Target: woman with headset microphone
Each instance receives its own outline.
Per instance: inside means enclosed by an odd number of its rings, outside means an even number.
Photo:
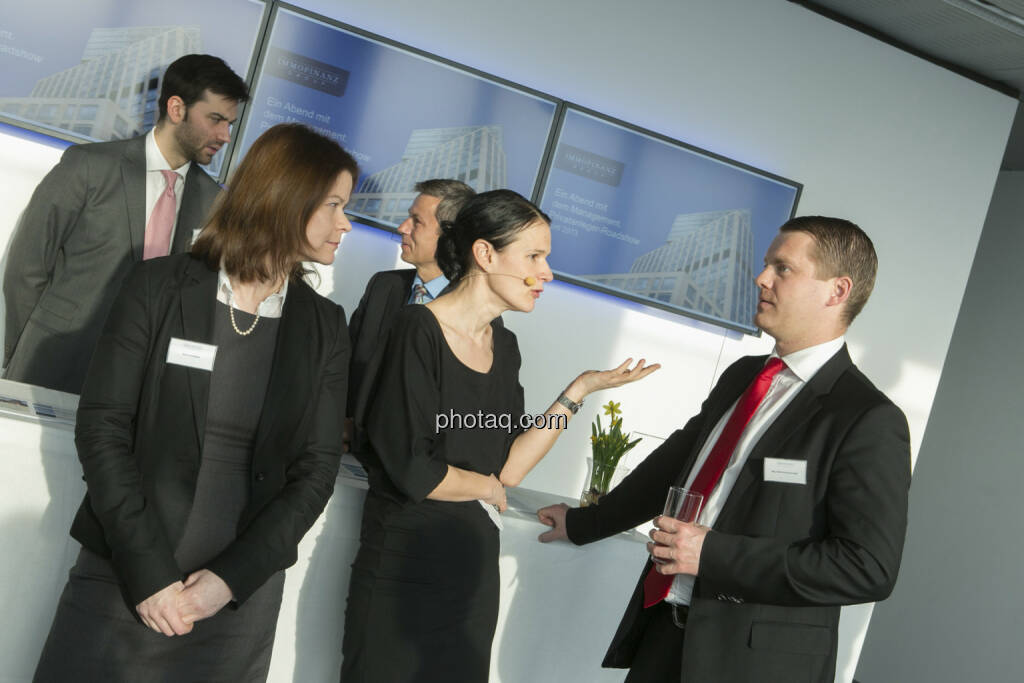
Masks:
[[[400,313],[370,368],[357,411],[370,486],[364,508],[360,547],[352,569],[343,646],[342,682],[347,683],[386,681],[486,681],[498,607],[498,528],[488,515],[506,508],[505,486],[516,486],[547,452],[589,393],[642,379],[660,366],[628,361],[609,371],[585,371],[569,383],[538,424],[525,428],[523,391],[518,379],[520,357],[514,333],[493,322],[506,310],[531,312],[552,274],[546,260],[551,244],[550,219],[534,205],[510,189],[479,193],[462,208],[453,224],[443,224],[436,259],[451,284],[444,294],[424,306],[408,306]]]

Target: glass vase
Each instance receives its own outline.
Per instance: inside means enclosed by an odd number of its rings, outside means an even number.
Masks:
[[[601,498],[605,495],[629,473],[630,469],[622,465],[617,466],[609,466],[603,463],[596,463],[592,457],[587,458],[588,469],[583,490],[580,499],[580,507],[585,507],[597,504]]]

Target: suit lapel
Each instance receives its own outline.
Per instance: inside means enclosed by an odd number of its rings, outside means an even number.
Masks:
[[[397,272],[398,277],[388,279],[389,286],[383,293],[377,324],[375,339],[382,339],[393,321],[395,314],[408,303],[413,280],[415,276],[415,268]]]
[[[194,228],[203,228],[205,223],[202,211],[198,174],[205,173],[194,161],[190,167],[184,182],[182,199],[176,223],[171,253],[181,253],[187,251],[192,241],[192,235]]]
[[[141,261],[143,257],[146,217],[145,213],[146,187],[145,136],[141,136],[130,141],[126,146],[121,162],[121,172],[126,204],[131,252],[135,261]]]
[[[388,307],[389,312],[397,310],[408,303],[411,296],[411,291],[415,276],[415,269],[410,269],[407,271],[403,271],[400,278],[396,282],[397,286],[393,288],[389,296]]]
[[[716,527],[727,521],[729,517],[748,496],[749,489],[764,479],[764,459],[779,455],[786,456],[783,448],[789,440],[800,434],[803,427],[821,408],[823,396],[828,394],[839,377],[852,364],[845,345],[830,360],[826,362],[768,428],[753,447],[738,475],[735,483],[716,521]]]
[[[182,288],[181,301],[181,312],[185,340],[213,344],[213,316],[216,310],[216,296],[217,272],[210,270],[199,260],[190,260],[186,270],[187,284]],[[205,430],[205,421],[208,407],[211,372],[197,369],[189,368],[187,372],[194,420],[201,453]]]
[[[255,449],[257,455],[271,432],[287,434],[294,433],[307,409],[307,397],[312,395],[312,364],[317,354],[311,346],[318,338],[316,334],[312,291],[305,283],[293,281],[289,286],[279,327],[268,388],[256,434]]]

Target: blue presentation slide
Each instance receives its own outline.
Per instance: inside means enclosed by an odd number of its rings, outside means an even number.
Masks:
[[[278,9],[242,139],[243,151],[267,128],[281,122],[302,122],[337,141],[358,159],[362,173],[348,211],[395,226],[404,219],[418,181],[436,177],[461,179],[479,191],[508,187],[528,196],[532,193],[556,110],[555,103],[469,72],[285,9]]]
[[[765,252],[778,227],[791,216],[798,191],[798,186],[569,108],[558,140],[554,158],[542,195],[542,208],[552,219],[552,255],[549,261],[558,274],[600,289],[658,303],[665,307],[750,331],[758,293],[753,281],[760,269]]]
[[[130,0],[51,0],[44,3],[5,3],[0,21],[0,113],[14,125],[33,124],[59,135],[89,140],[123,139],[144,133],[154,125],[158,117],[159,77],[172,61],[187,53],[213,53],[244,78],[247,74],[266,4],[255,0],[179,0],[173,3],[143,3]],[[207,170],[216,175],[222,159],[222,151]]]

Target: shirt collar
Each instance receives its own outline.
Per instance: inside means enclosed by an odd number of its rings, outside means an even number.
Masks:
[[[273,318],[281,317],[289,285],[287,277],[279,291],[273,293],[261,302],[258,310],[260,317]],[[218,274],[217,300],[226,305],[231,305],[233,293],[229,277],[222,267]]]
[[[172,169],[160,150],[155,139],[155,129],[151,129],[146,135],[145,140],[145,150],[146,166],[147,172],[153,172],[165,170],[173,170],[184,180],[191,165],[191,161],[189,161],[177,169]]]
[[[791,353],[783,357],[779,356],[775,349],[772,353],[772,357],[780,357],[790,371],[800,380],[806,383],[819,371],[821,367],[841,349],[845,343],[845,335],[841,336],[835,339]]]
[[[413,288],[418,284],[422,284],[426,289],[429,294],[431,299],[436,299],[449,283],[448,279],[443,274],[427,282],[423,282],[423,281],[418,274],[414,277]]]

